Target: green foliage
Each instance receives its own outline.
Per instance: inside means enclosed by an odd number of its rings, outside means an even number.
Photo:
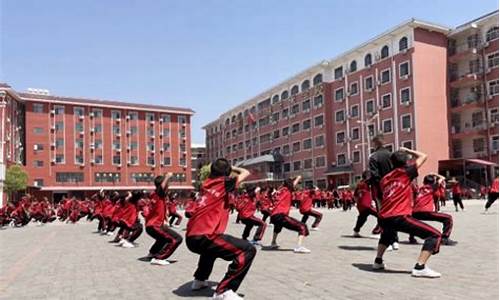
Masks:
[[[5,182],[4,183],[6,192],[10,194],[11,193],[25,190],[27,185],[28,179],[28,174],[18,165],[12,165],[7,169],[6,174]]]
[[[204,165],[200,170],[200,174],[199,179],[200,177],[200,182],[201,182],[205,181],[208,177],[210,173],[210,164],[206,164],[208,165]]]

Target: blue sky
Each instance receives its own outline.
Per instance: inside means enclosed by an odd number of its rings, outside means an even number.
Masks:
[[[29,87],[49,89],[54,95],[77,96],[187,107],[196,111],[193,121],[193,142],[204,142],[203,125],[216,118],[219,114],[315,63],[333,57],[402,22],[413,17],[449,26],[456,26],[498,8],[498,2],[493,0],[471,1],[460,0],[440,1],[395,0],[377,1],[259,1],[213,1],[209,0],[183,1],[82,0],[78,1],[56,0],[2,0],[1,5],[1,42],[0,81],[8,83],[18,90],[25,90]]]

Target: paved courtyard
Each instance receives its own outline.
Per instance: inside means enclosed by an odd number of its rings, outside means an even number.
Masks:
[[[369,269],[374,258],[377,239],[368,235],[375,223],[371,218],[362,230],[365,238],[350,238],[357,214],[355,209],[348,212],[323,210],[324,216],[320,232],[312,232],[305,245],[313,251],[308,255],[294,254],[291,250],[296,239],[295,234],[285,231],[281,234],[279,242],[283,248],[279,251],[259,250],[253,265],[239,292],[245,295],[246,299],[479,299],[498,299],[498,202],[488,215],[481,214],[483,201],[465,201],[466,211],[455,213],[449,203],[444,210],[454,215],[454,231],[452,238],[460,242],[456,247],[441,247],[441,253],[431,259],[429,266],[442,273],[443,277],[435,280],[411,278],[409,274],[421,246],[402,244],[399,251],[387,252],[385,259],[387,270],[382,272],[374,272]],[[108,243],[111,237],[95,234],[96,223],[83,222],[76,225],[57,223],[41,226],[31,224],[24,228],[8,228],[0,231],[0,299],[205,299],[212,294],[211,290],[194,293],[190,292],[189,285],[198,259],[182,245],[171,259],[178,261],[166,267],[153,266],[142,260],[153,240],[144,234],[138,239],[139,247],[132,249],[123,249]],[[227,266],[226,261],[217,261],[211,278],[214,282],[222,278]],[[240,236],[243,229],[242,225],[235,225],[233,216],[228,233]],[[265,245],[270,243],[272,228],[268,228],[264,240]],[[401,241],[405,241],[408,235],[400,234]]]

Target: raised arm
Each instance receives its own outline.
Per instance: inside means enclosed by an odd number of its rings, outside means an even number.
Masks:
[[[293,183],[294,188],[299,184],[302,178],[302,176],[300,175],[296,177]]]
[[[243,168],[232,166],[232,171],[236,173],[237,175],[237,182],[240,183],[244,181],[250,174],[251,173],[247,170]]]
[[[161,184],[162,189],[164,190],[168,187],[168,183],[170,179],[173,175],[171,172],[164,174],[164,179]]]
[[[415,161],[417,169],[418,168],[420,168],[427,159],[427,154],[414,150],[409,149],[405,147],[402,147],[398,150],[404,151],[416,157],[416,161]]]

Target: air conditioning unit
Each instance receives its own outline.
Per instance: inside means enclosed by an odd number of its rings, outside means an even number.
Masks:
[[[120,138],[121,137],[121,133],[117,133],[116,136],[116,137]]]
[[[118,123],[120,123],[121,122],[121,118],[117,118],[114,120]]]
[[[323,125],[322,125],[317,126],[321,129],[325,126]]]
[[[131,146],[127,146],[126,150],[129,151],[131,150]]]
[[[55,110],[54,109],[50,111],[50,114],[53,115],[55,114]]]
[[[93,143],[90,144],[90,148],[91,150],[95,149],[95,144]]]
[[[381,85],[381,81],[380,80],[376,80],[378,81],[376,82],[379,87]]]
[[[407,80],[409,77],[409,75],[407,74],[402,76],[401,77],[402,80]]]
[[[79,118],[81,120],[83,120],[84,119],[84,115],[80,115]]]
[[[381,58],[380,54],[375,54],[375,61],[377,62],[381,60]]]
[[[410,106],[411,104],[411,100],[403,102],[403,105],[406,106]]]
[[[151,154],[155,154],[155,150],[151,150],[150,152]]]
[[[117,152],[121,152],[122,151],[121,148],[116,149]]]
[[[153,140],[156,138],[154,137],[156,136],[152,135],[149,137]]]
[[[160,164],[160,167],[163,167],[164,165],[164,163],[162,161]]]
[[[130,115],[126,115],[126,120],[130,120]]]
[[[402,54],[406,54],[408,52],[408,48],[406,48],[400,51]]]
[[[374,90],[374,89],[372,86],[371,88],[367,88],[366,91],[369,92],[373,92]]]
[[[95,129],[94,128],[90,128],[90,132],[92,135],[95,131]]]
[[[38,149],[38,144],[35,144],[33,147],[33,148],[36,152]]]
[[[163,119],[161,117],[159,120],[160,123],[163,123]]]
[[[95,163],[95,159],[90,159],[90,163],[93,164]]]
[[[155,122],[154,121],[150,121],[150,125],[154,125]]]
[[[82,137],[84,135],[84,131],[80,131],[79,133]]]
[[[7,123],[10,123],[10,118],[8,116],[6,120],[7,120]]]
[[[92,112],[90,112],[89,115],[90,118],[93,118],[94,117],[94,113]]]
[[[405,128],[404,131],[408,133],[411,132],[412,128],[411,127],[409,128]]]
[[[54,158],[51,160],[52,164],[55,164],[56,162],[56,158]]]
[[[131,161],[129,161],[131,160],[127,161],[127,165],[130,166],[131,165]]]
[[[54,142],[52,142],[51,145],[52,148],[55,148],[56,147],[56,143]]]
[[[56,126],[55,125],[51,125],[51,130],[55,130],[56,128]]]

